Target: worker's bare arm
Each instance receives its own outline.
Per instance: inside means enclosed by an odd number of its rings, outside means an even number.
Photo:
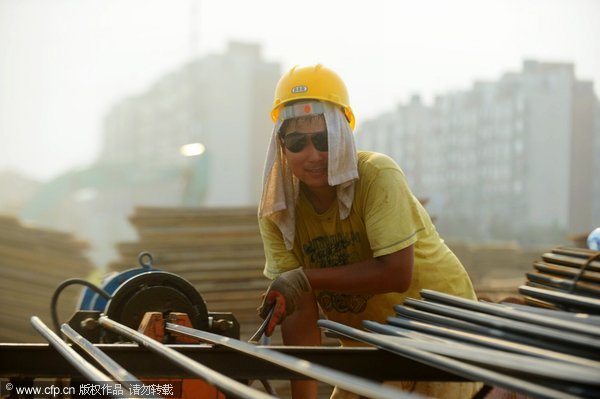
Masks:
[[[314,268],[304,270],[312,288],[316,290],[325,290],[355,294],[376,294],[388,292],[405,292],[410,285],[412,277],[414,247],[412,245],[399,251],[383,256],[348,265],[318,269]]]

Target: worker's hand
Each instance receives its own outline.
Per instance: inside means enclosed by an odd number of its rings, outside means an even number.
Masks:
[[[267,336],[271,335],[277,325],[281,323],[286,317],[295,311],[297,302],[302,293],[311,291],[311,287],[309,281],[301,268],[297,268],[283,273],[274,280],[269,287],[265,295],[262,303],[259,309],[259,316],[265,319],[272,307],[275,306],[272,317],[265,330]]]

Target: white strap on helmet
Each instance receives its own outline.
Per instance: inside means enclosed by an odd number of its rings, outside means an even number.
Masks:
[[[299,117],[306,116],[322,114],[325,112],[324,107],[322,103],[318,101],[304,101],[300,102],[296,102],[284,107],[280,113],[278,117],[282,120],[291,119]]]

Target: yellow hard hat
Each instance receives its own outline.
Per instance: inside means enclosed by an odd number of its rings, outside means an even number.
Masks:
[[[301,67],[295,66],[289,72],[282,76],[277,85],[275,91],[274,101],[271,113],[271,117],[274,122],[277,120],[281,109],[286,103],[299,100],[311,99],[327,101],[341,106],[352,130],[354,129],[355,123],[355,118],[352,110],[349,104],[349,98],[346,86],[338,74],[318,63],[317,65]]]

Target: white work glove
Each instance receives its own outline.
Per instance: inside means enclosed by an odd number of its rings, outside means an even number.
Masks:
[[[266,318],[272,307],[275,306],[275,310],[265,331],[266,336],[270,336],[277,325],[281,323],[286,317],[295,311],[298,299],[304,292],[310,292],[311,288],[310,283],[301,267],[283,273],[272,282],[264,296],[263,302],[258,310],[261,318]]]

